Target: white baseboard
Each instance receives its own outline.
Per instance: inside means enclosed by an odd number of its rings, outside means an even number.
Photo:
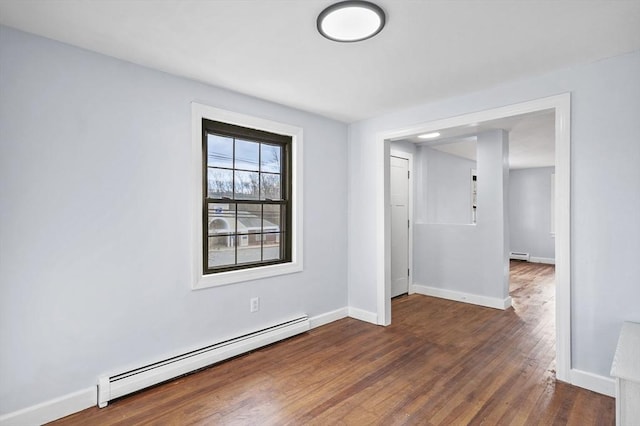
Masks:
[[[585,371],[574,369],[570,369],[570,376],[571,384],[598,393],[612,397],[615,397],[615,379],[608,377],[598,375]]]
[[[413,284],[413,290],[415,293],[461,302],[473,304],[503,310],[508,309],[511,305],[511,296],[504,299],[495,298],[450,290],[427,286],[418,284]]]
[[[533,257],[530,257],[529,261],[533,263],[538,263],[551,264],[555,265],[555,259],[553,258]]]
[[[348,316],[352,318],[367,322],[374,324],[378,324],[377,319],[377,314],[375,313],[360,309],[359,308],[349,307],[348,310]]]
[[[348,316],[348,307],[345,307],[316,316],[310,318],[310,326],[312,329],[338,320]]]
[[[89,388],[66,395],[17,411],[0,416],[0,426],[17,426],[38,425],[50,422],[97,405],[97,388],[94,386]]]
[[[93,387],[60,397],[10,413],[0,416],[0,426],[23,426],[41,424],[47,423],[97,405],[97,391],[96,387]],[[349,309],[345,307],[316,316],[309,319],[310,328],[318,327],[349,316]]]
[[[63,396],[17,411],[0,416],[0,426],[22,426],[47,423],[97,405],[97,390],[95,386]],[[503,300],[493,298],[414,284],[412,289],[415,293],[500,309],[505,309],[511,306],[511,297]],[[614,379],[575,369],[572,369],[570,373],[571,384],[605,395],[615,397],[615,383]],[[310,318],[311,328],[318,327],[348,316],[366,322],[377,324],[377,315],[371,312],[351,307],[345,307]]]

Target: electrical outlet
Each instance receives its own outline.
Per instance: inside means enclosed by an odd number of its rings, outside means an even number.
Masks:
[[[258,312],[260,307],[260,302],[258,297],[255,297],[250,299],[250,312]]]

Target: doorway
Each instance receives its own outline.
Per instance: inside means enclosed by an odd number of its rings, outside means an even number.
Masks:
[[[410,207],[409,197],[410,191],[410,175],[409,154],[393,150],[390,157],[390,203],[391,225],[391,298],[409,293],[411,271],[409,264],[411,250],[410,243],[410,221],[409,217]]]
[[[570,248],[570,95],[568,93],[507,106],[425,123],[404,129],[381,132],[376,136],[377,164],[377,180],[380,190],[375,204],[378,218],[378,239],[376,250],[379,267],[376,275],[377,311],[378,325],[389,325],[391,321],[391,241],[390,232],[391,226],[390,201],[390,168],[389,161],[391,140],[400,140],[409,136],[436,131],[440,129],[462,126],[472,126],[488,121],[547,110],[553,110],[555,118],[556,188],[554,212],[556,236],[555,242],[556,262],[556,351],[557,380],[570,382],[571,359]]]

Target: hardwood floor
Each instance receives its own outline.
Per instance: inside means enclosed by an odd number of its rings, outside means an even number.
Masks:
[[[187,425],[393,425],[410,424],[433,425],[614,425],[614,399],[555,381],[553,266],[512,261],[511,281],[513,309],[502,311],[418,295],[400,297],[393,301],[393,325],[381,327],[347,318],[313,330],[304,334],[111,403],[104,409],[92,408],[57,421],[55,425]]]

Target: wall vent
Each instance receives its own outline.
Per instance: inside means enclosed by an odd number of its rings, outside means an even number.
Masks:
[[[100,377],[98,383],[98,404],[100,408],[106,407],[109,401],[148,387],[194,371],[221,361],[305,332],[310,329],[310,322],[306,315],[264,329],[214,344],[132,370],[110,376]]]
[[[514,251],[510,252],[510,259],[519,260],[529,261],[530,259],[530,255],[529,253],[519,252],[512,252]]]

